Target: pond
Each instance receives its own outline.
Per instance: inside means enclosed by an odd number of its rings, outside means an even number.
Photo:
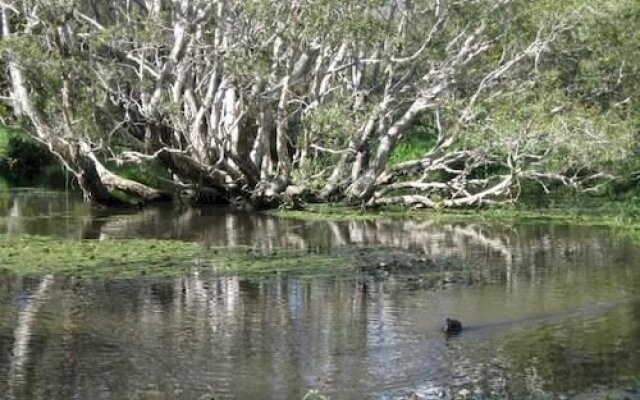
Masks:
[[[458,283],[444,271],[437,287],[423,287],[408,273],[369,273],[305,275],[277,274],[259,278],[190,271],[167,277],[77,279],[73,276],[0,274],[0,399],[300,399],[313,393],[335,399],[548,398],[640,398],[640,246],[606,228],[557,224],[491,224],[439,222],[406,218],[368,221],[301,221],[264,214],[234,212],[217,208],[159,207],[119,214],[93,213],[74,195],[53,192],[17,191],[0,195],[0,233],[98,240],[157,238],[196,242],[205,247],[272,249],[312,249],[316,252],[332,252],[347,248],[409,253],[459,265],[475,279]],[[460,318],[465,328],[460,336],[445,337],[439,329],[446,317]]]

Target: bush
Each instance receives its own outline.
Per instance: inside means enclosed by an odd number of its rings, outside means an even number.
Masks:
[[[31,184],[40,180],[45,170],[52,171],[52,167],[57,163],[53,156],[45,147],[28,136],[25,132],[7,127],[0,127],[0,176],[4,177],[9,183],[18,185]]]

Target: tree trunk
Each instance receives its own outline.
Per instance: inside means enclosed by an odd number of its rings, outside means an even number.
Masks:
[[[291,161],[288,148],[289,137],[288,126],[288,116],[287,109],[289,94],[289,77],[287,76],[284,81],[278,105],[276,135],[276,144],[278,159],[278,175],[288,182],[291,165]]]
[[[130,194],[134,194],[145,201],[154,201],[165,199],[166,195],[139,183],[121,178],[109,171],[99,162],[88,143],[81,139],[76,141],[60,138],[49,124],[46,119],[33,105],[22,72],[22,68],[13,54],[9,54],[7,63],[10,74],[14,107],[14,112],[28,116],[35,129],[35,134],[37,139],[48,146],[50,150],[77,179],[85,196],[91,203],[111,206],[116,205],[123,205],[127,203],[112,194],[109,188],[122,190]],[[7,10],[3,7],[2,14],[3,38],[11,36]],[[69,90],[69,83],[65,79],[64,94]],[[66,131],[71,129],[68,120],[65,124]]]
[[[350,201],[361,202],[369,200],[375,189],[376,180],[384,170],[390,154],[393,149],[400,138],[407,130],[418,115],[428,108],[428,104],[422,99],[417,99],[395,124],[392,125],[385,135],[381,138],[376,155],[374,159],[366,172],[349,187],[347,193]]]

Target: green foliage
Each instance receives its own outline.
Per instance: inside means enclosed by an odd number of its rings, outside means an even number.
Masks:
[[[0,175],[0,192],[9,190],[11,186],[9,182],[6,179],[6,178]]]
[[[59,181],[61,174],[54,158],[45,147],[28,136],[24,131],[4,126],[0,127],[0,174],[9,182],[20,185],[38,183],[49,183],[46,181]]]
[[[307,1],[300,5],[297,11],[292,13],[290,3],[282,3],[263,0],[252,0],[244,2],[243,9],[249,19],[255,21],[280,21],[283,25],[283,37],[286,43],[306,43],[320,37],[326,43],[341,43],[344,39],[367,40],[385,38],[386,27],[378,17],[371,10],[378,9],[386,3],[382,0],[348,0],[337,3],[332,0]]]
[[[138,164],[129,164],[119,165],[108,161],[105,165],[112,171],[121,177],[136,181],[151,187],[161,189],[170,189],[167,183],[171,181],[171,174],[155,160],[145,160]]]
[[[636,78],[639,71],[638,63],[640,58],[636,50],[640,44],[640,34],[637,30],[628,28],[640,24],[640,7],[636,1],[599,1],[593,12],[582,13],[580,22],[570,31],[566,32],[554,46],[558,53],[558,68],[562,73],[557,83],[563,86],[572,98],[587,104],[596,105],[603,109],[618,108],[617,112],[624,113],[625,109],[619,103],[628,99],[633,103],[638,101],[637,90],[639,86]]]
[[[408,133],[405,138],[396,145],[392,151],[389,158],[389,165],[395,165],[404,162],[418,159],[425,155],[435,144],[437,138],[437,134],[432,126],[419,124],[413,127]]]
[[[9,139],[11,135],[11,129],[5,126],[1,125],[0,126],[0,155],[6,155],[9,145]]]
[[[337,94],[335,100],[320,106],[318,110],[304,119],[301,132],[297,139],[300,145],[308,145],[312,143],[323,148],[338,151],[347,147],[351,139],[356,133],[358,128],[357,122],[353,117],[351,99]],[[312,155],[306,164],[302,166],[301,176],[313,175],[326,168],[336,163],[340,156],[340,154],[308,148]],[[317,182],[320,187],[324,183]]]
[[[332,102],[322,105],[319,109],[305,120],[305,128],[310,135],[321,140],[321,145],[334,148],[344,147],[355,133],[358,129],[357,124],[353,117],[353,113],[350,109],[351,101],[349,98],[336,96]]]
[[[108,152],[128,148],[127,140],[109,134],[120,121],[129,121],[142,131],[146,117],[165,126],[167,137],[159,138],[165,145],[188,149],[193,110],[191,106],[205,97],[208,76],[214,76],[237,88],[238,105],[252,130],[258,115],[258,97],[274,109],[278,101],[277,84],[300,61],[303,51],[311,60],[305,72],[292,83],[289,110],[291,153],[307,150],[309,157],[292,173],[294,181],[320,175],[334,164],[380,100],[386,84],[394,88],[384,121],[393,124],[420,91],[436,83],[419,80],[427,71],[445,70],[466,39],[461,33],[477,32],[478,41],[487,41],[489,49],[463,67],[456,67],[445,92],[432,100],[441,113],[445,130],[457,132],[462,139],[452,147],[482,151],[503,162],[516,146],[521,153],[546,156],[543,161],[528,161],[528,167],[542,171],[600,171],[633,176],[640,168],[639,146],[640,108],[639,100],[640,30],[628,28],[640,25],[640,6],[637,0],[540,0],[515,0],[497,7],[493,0],[454,0],[443,3],[419,0],[394,8],[386,0],[304,1],[297,3],[260,0],[225,2],[226,17],[220,19],[213,7],[186,50],[188,71],[189,100],[175,99],[172,91],[177,71],[171,70],[162,90],[160,106],[154,116],[137,115],[155,88],[155,78],[174,45],[170,27],[178,14],[168,2],[157,16],[140,5],[111,10],[103,4],[91,4],[101,29],[80,17],[66,22],[74,33],[74,43],[64,52],[54,33],[69,7],[87,7],[78,2],[56,1],[42,4],[40,24],[29,32],[22,32],[24,21],[15,21],[16,35],[1,41],[0,51],[11,51],[21,62],[35,106],[58,131],[63,131],[61,95],[64,78],[71,82],[73,134],[111,147]],[[564,24],[539,57],[525,59],[480,96],[475,123],[456,126],[460,113],[484,76],[538,37],[551,35],[551,25]],[[418,123],[391,151],[389,166],[419,158],[433,147],[436,135],[427,123]],[[161,188],[168,173],[152,162],[135,166],[112,166],[120,175]],[[334,61],[339,70],[329,73],[332,88],[319,106],[305,108],[325,75],[313,76]],[[365,95],[363,107],[354,111],[355,86],[350,63],[367,58],[359,87]],[[448,19],[426,48],[422,48],[436,20],[435,5],[442,6]],[[4,145],[26,156],[26,143],[6,139]],[[18,168],[26,175],[36,174],[36,157]],[[343,60],[332,60],[339,48],[348,49]],[[375,149],[375,140],[385,132],[375,132],[368,149]],[[482,177],[503,172],[498,168],[485,170]],[[146,67],[139,66],[134,58],[141,57]],[[322,187],[323,181],[311,182],[312,187]],[[410,61],[389,62],[406,56]],[[622,185],[612,191],[629,191]],[[450,176],[440,175],[432,178],[445,180]],[[215,37],[222,29],[224,38]],[[245,136],[254,138],[255,130]]]
[[[634,142],[634,128],[629,121],[622,118],[615,112],[603,112],[594,108],[578,104],[570,104],[566,97],[559,91],[532,92],[513,93],[495,97],[492,102],[483,104],[478,113],[487,117],[479,122],[466,136],[465,145],[470,148],[484,148],[506,154],[513,146],[520,146],[520,153],[542,154],[549,153],[545,161],[554,170],[558,170],[560,166],[579,166],[587,168],[596,168],[600,166],[614,164],[628,158]]]

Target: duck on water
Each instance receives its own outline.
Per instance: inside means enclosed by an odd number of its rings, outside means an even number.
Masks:
[[[449,335],[458,334],[463,330],[462,323],[458,320],[447,318],[444,325],[443,326],[443,332]]]

